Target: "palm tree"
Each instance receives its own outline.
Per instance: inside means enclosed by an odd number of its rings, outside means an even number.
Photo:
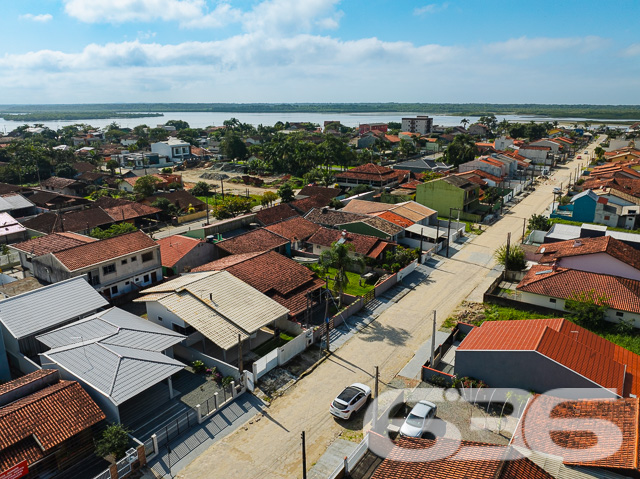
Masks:
[[[470,122],[471,121],[465,118],[463,118],[460,123],[462,124],[465,129],[466,129],[466,127]]]
[[[334,242],[330,250],[326,250],[321,253],[319,259],[319,264],[324,275],[328,273],[329,268],[334,268],[336,271],[333,281],[334,291],[338,293],[338,307],[341,308],[341,294],[349,283],[348,278],[346,273],[348,268],[352,266],[357,266],[362,271],[365,266],[364,260],[360,257],[349,255],[355,248],[352,243],[341,242]]]

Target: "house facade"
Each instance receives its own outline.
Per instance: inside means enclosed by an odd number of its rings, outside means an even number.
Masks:
[[[168,157],[173,162],[181,162],[190,158],[191,156],[191,147],[190,143],[172,137],[165,141],[158,142],[150,144],[152,153],[156,153],[159,155]]]
[[[406,132],[417,133],[423,135],[431,133],[433,126],[433,119],[428,116],[419,115],[414,118],[407,117],[401,119],[402,125],[401,130]]]
[[[77,246],[32,258],[33,273],[36,278],[48,283],[54,283],[78,276],[87,275],[88,281],[95,289],[109,299],[140,289],[162,279],[162,265],[159,245],[140,230],[135,232]]]
[[[416,194],[416,202],[438,212],[439,216],[449,217],[451,211],[452,216],[457,218],[459,213],[461,219],[476,221],[480,220],[480,215],[474,213],[477,209],[479,205],[480,189],[479,185],[473,183],[466,179],[455,176],[449,176],[443,178],[432,180],[422,184],[417,185]]]

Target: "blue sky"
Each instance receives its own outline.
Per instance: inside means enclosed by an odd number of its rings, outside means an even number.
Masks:
[[[38,0],[23,0],[4,3],[0,26],[0,103],[193,102],[446,102],[640,104],[640,37],[636,23],[640,15],[639,0],[591,1],[454,0],[436,3],[404,0]]]

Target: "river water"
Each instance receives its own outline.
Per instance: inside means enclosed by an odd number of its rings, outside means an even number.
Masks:
[[[97,128],[104,127],[115,121],[122,127],[132,128],[138,125],[144,124],[153,127],[171,120],[184,120],[193,128],[204,128],[208,126],[221,126],[226,119],[235,118],[244,123],[248,123],[257,126],[261,124],[267,126],[273,126],[277,121],[288,122],[309,122],[316,123],[322,126],[325,121],[337,121],[346,126],[355,127],[362,123],[391,122],[401,122],[402,117],[410,117],[418,115],[417,113],[343,113],[339,114],[319,113],[239,113],[217,112],[170,112],[161,117],[121,118],[61,121],[30,122],[42,124],[51,129],[56,130],[68,125],[80,123],[85,123]],[[598,120],[579,118],[557,118],[534,116],[512,115],[499,115],[498,121],[506,119],[511,122],[551,121],[557,120],[561,123],[570,123],[587,121],[591,124],[602,124],[612,120]],[[472,123],[476,122],[479,117],[475,116],[458,116],[430,115],[434,120],[434,125],[455,126],[460,125],[464,117]],[[21,121],[11,121],[0,118],[0,131],[7,133],[27,122]]]

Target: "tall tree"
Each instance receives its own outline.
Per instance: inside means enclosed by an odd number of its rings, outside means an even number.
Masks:
[[[446,149],[443,156],[446,162],[457,167],[461,164],[473,160],[478,153],[478,150],[474,140],[470,135],[462,134],[460,135],[456,135],[451,143]]]
[[[333,289],[338,293],[338,307],[341,307],[341,294],[348,284],[347,270],[353,266],[357,266],[362,271],[365,265],[364,260],[360,257],[349,255],[355,249],[354,245],[350,243],[342,243],[334,242],[330,250],[326,250],[321,253],[319,259],[319,264],[325,274],[327,274],[330,268],[334,268],[336,271],[333,281]]]

